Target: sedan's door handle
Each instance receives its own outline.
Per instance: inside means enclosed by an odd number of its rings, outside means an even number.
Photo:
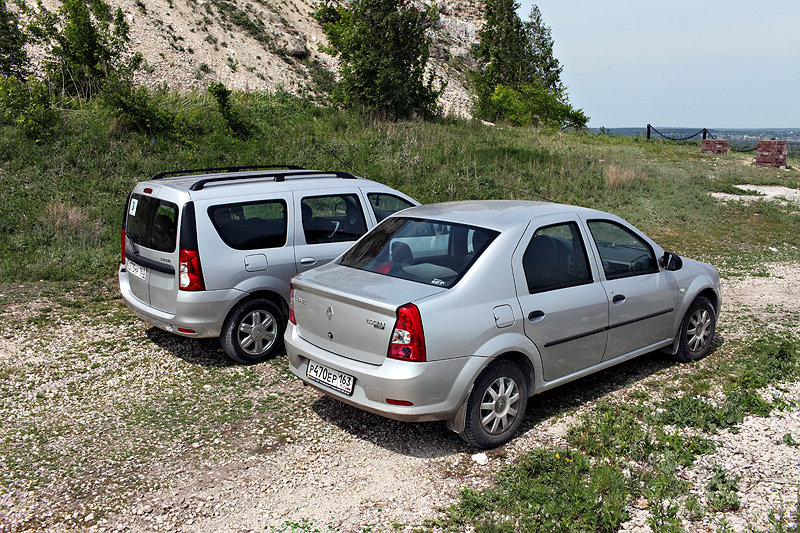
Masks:
[[[316,258],[310,257],[300,258],[300,263],[303,265],[312,265],[316,263]]]
[[[540,321],[545,317],[545,313],[544,312],[540,310],[535,310],[537,311],[533,311],[528,314],[528,319],[532,322],[536,322]]]
[[[627,298],[623,295],[616,295],[612,298],[612,302],[616,305],[618,305],[623,304],[626,299]]]

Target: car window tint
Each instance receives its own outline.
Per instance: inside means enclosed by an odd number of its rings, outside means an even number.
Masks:
[[[282,200],[263,201],[242,203],[236,203],[213,206],[208,209],[209,217],[222,240],[230,247],[239,250],[247,250],[283,247],[287,241],[287,212],[286,203]]]
[[[316,196],[302,198],[301,205],[303,230],[307,244],[352,241],[356,240],[366,232],[366,222],[360,201],[356,195],[333,195],[329,196]]]
[[[657,272],[659,269],[655,254],[647,242],[624,227],[611,221],[600,221],[596,220],[587,222],[601,258],[604,271],[607,279],[613,279]]]
[[[393,195],[382,193],[369,193],[368,196],[371,206],[378,222],[380,222],[390,215],[396,212],[415,205],[402,198]]]
[[[528,245],[523,257],[523,265],[528,287],[530,293],[539,292],[589,283],[593,282],[588,265],[588,258],[577,225],[571,222],[541,228],[537,230]]]
[[[495,231],[458,224],[443,223],[438,221],[393,217],[387,219],[347,251],[338,262],[343,265],[390,276],[443,287],[452,287],[499,234]]]
[[[126,224],[126,233],[132,240],[134,244],[164,252],[174,252],[176,245],[178,206],[174,203],[149,196],[134,193],[129,200]]]

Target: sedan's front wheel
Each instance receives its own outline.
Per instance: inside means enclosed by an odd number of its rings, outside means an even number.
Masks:
[[[464,431],[461,436],[471,444],[479,448],[494,448],[506,443],[515,435],[522,421],[527,404],[528,388],[523,373],[516,364],[506,360],[497,360],[489,365],[478,377],[468,400]]]
[[[706,297],[698,296],[692,303],[682,321],[679,333],[678,350],[675,356],[677,360],[684,362],[697,361],[706,356],[711,347],[715,331],[716,315],[714,307]]]

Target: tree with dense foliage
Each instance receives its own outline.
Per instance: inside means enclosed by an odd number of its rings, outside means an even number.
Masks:
[[[132,66],[125,54],[129,36],[129,26],[120,7],[112,14],[110,6],[102,0],[64,0],[58,14],[49,12],[39,0],[38,9],[33,15],[32,35],[49,47],[49,56],[44,65],[49,80],[56,90],[64,94],[90,98],[101,90],[104,81],[111,73],[121,73]]]
[[[426,117],[436,116],[440,112],[437,101],[442,89],[436,89],[434,74],[426,74],[430,41],[426,33],[436,22],[437,14],[433,6],[419,7],[406,0],[353,0],[345,4],[321,4],[313,15],[321,25],[329,41],[326,51],[341,59],[340,79],[333,96],[346,107],[360,109],[385,115],[391,118],[406,118],[419,114]]]
[[[483,63],[483,68],[475,77],[477,97],[476,116],[493,121],[501,120],[520,125],[533,123],[537,124],[564,127],[584,127],[589,119],[580,109],[576,110],[569,104],[566,89],[559,80],[562,69],[553,52],[553,41],[550,30],[544,23],[538,6],[533,5],[530,22],[523,22],[516,13],[520,5],[514,0],[485,0],[485,23],[479,34],[480,42],[473,46],[472,52],[474,57]]]
[[[25,46],[27,39],[26,35],[20,26],[20,21],[18,15],[13,11],[9,10],[5,0],[0,5],[0,75],[22,78],[26,74],[27,56]]]

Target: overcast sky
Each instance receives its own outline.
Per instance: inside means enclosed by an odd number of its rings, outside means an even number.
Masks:
[[[737,0],[719,1],[676,0],[664,1],[639,0],[518,0],[520,17],[527,22],[533,4],[538,5],[546,25],[551,28],[555,54],[563,66],[562,81],[567,87],[571,104],[591,117],[590,127],[642,127],[646,125],[700,128],[800,128],[800,0],[776,0],[765,2]]]

